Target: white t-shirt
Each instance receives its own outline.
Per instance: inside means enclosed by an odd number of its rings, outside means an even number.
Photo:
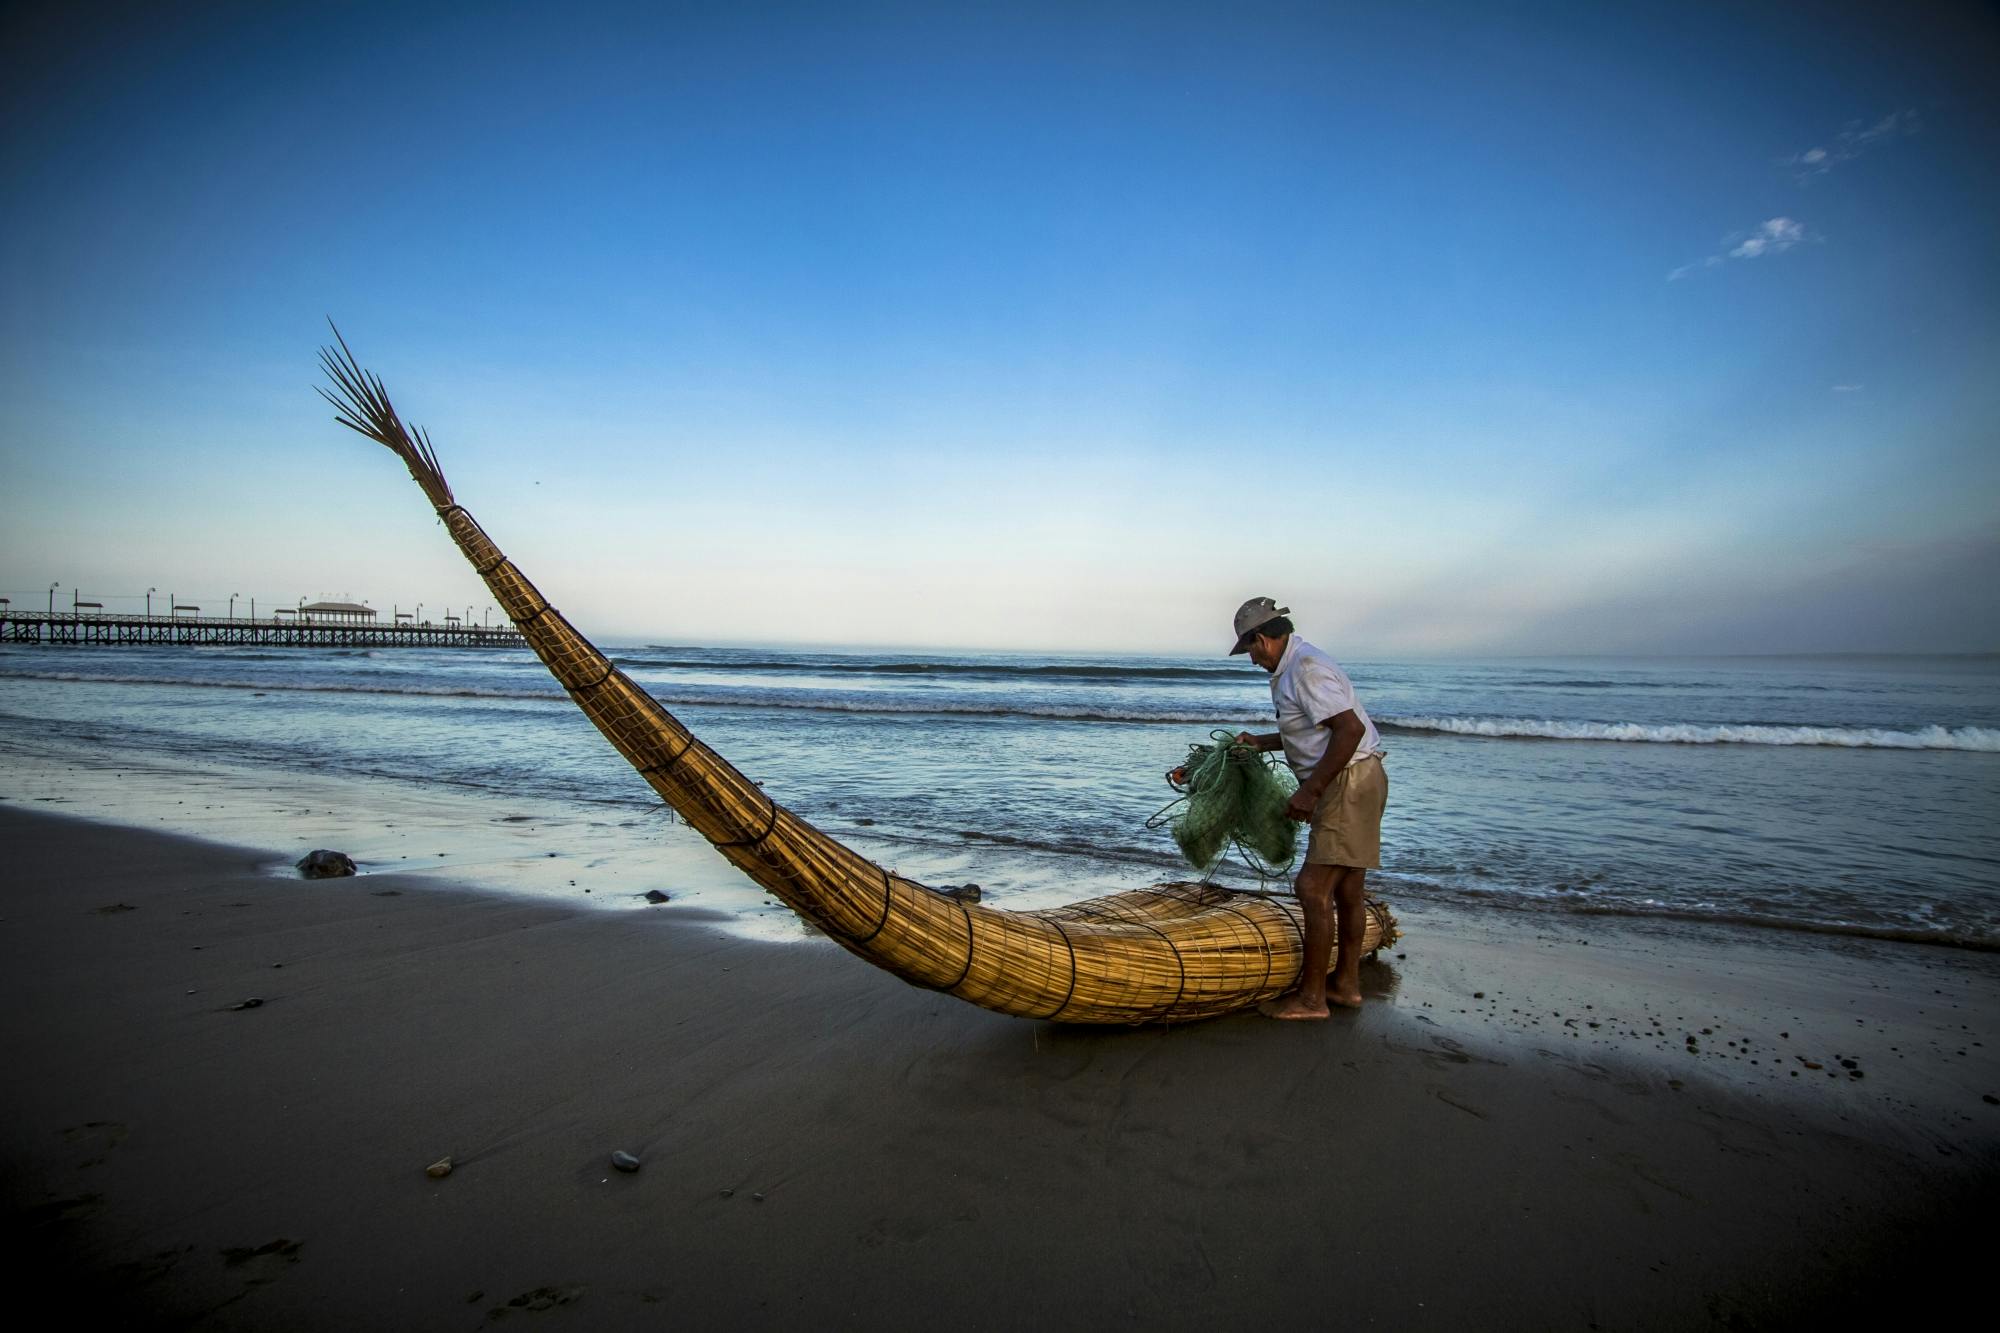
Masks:
[[[1326,754],[1333,733],[1323,723],[1352,709],[1365,729],[1348,766],[1369,756],[1383,753],[1378,730],[1357,698],[1348,676],[1331,658],[1293,632],[1271,678],[1271,689],[1286,760],[1303,782]]]

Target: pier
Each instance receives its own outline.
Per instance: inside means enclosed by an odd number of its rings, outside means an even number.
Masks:
[[[391,623],[321,621],[293,614],[270,618],[133,615],[91,613],[86,611],[20,612],[0,607],[0,643],[131,645],[381,648],[523,648],[527,641],[512,627],[469,625],[454,620],[443,625],[397,620]]]

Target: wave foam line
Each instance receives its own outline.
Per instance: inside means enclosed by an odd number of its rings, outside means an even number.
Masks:
[[[1955,727],[1933,725],[1911,730],[1817,726],[1782,726],[1766,724],[1728,724],[1589,722],[1518,718],[1471,718],[1432,716],[1383,717],[1376,719],[1380,727],[1396,730],[1494,738],[1523,738],[1669,744],[1731,744],[1966,751],[2000,753],[2000,729],[1973,726]]]
[[[0,672],[0,678],[63,683],[149,685],[265,693],[348,694],[513,700],[557,700],[565,697],[556,689],[531,690],[354,683],[201,679],[188,677],[49,672]]]
[[[1545,719],[1386,715],[1374,719],[1383,730],[1501,739],[1542,739],[1640,743],[1812,746],[2000,753],[2000,728],[1932,726],[1912,730],[1749,724],[1578,722]],[[748,696],[656,689],[648,692],[663,705],[725,709],[774,709],[836,713],[1137,724],[1260,726],[1250,718],[1170,709],[1149,710],[1029,703],[1019,707],[986,704],[968,705],[930,700],[824,699]],[[53,672],[6,672],[0,678],[62,682],[154,685],[275,693],[342,694],[552,702],[564,698],[552,689],[512,689],[372,683],[278,682]]]
[[[662,705],[737,710],[777,709],[809,712],[1070,721],[1248,727],[1257,723],[1241,715],[1233,720],[1222,714],[1131,711],[1078,706],[1030,705],[1018,708],[912,700],[852,699],[803,699],[686,692],[655,689],[647,692]],[[403,696],[481,700],[521,700],[568,703],[564,695],[552,688],[534,690],[362,683],[281,682],[49,672],[0,673],[0,679],[97,684],[149,685],[270,693]]]
[[[1242,667],[1123,666],[1118,665],[952,662],[743,660],[688,658],[660,658],[621,654],[611,659],[621,667],[690,671],[719,674],[738,673],[775,674],[798,677],[853,674],[900,677],[919,676],[1105,680],[1184,680],[1235,684],[1254,677]]]

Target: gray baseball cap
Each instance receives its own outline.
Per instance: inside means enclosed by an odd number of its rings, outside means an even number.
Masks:
[[[1289,615],[1289,608],[1277,606],[1271,597],[1255,597],[1244,602],[1235,614],[1234,622],[1237,638],[1230,655],[1242,654],[1248,650],[1249,642],[1255,631],[1270,621],[1279,617]]]

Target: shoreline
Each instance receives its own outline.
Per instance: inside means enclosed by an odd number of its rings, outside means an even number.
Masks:
[[[1815,1313],[1950,1301],[2000,1170],[1991,1031],[2000,971],[1989,956],[1927,946],[1816,940],[1813,949],[1640,931],[1538,931],[1395,903],[1409,936],[1365,978],[1371,1004],[1349,1021],[1291,1026],[1243,1016],[1172,1028],[1084,1029],[1006,1019],[900,983],[821,940],[775,949],[676,908],[616,913],[391,873],[313,883],[270,875],[271,853],[62,818],[7,802],[0,817],[13,872],[0,909],[11,1073],[4,1174],[19,1256],[76,1303],[136,1311],[148,1326],[469,1328],[534,1307],[580,1327],[652,1327],[665,1315],[770,1327],[806,1316],[840,1326],[942,1320],[972,1328],[1148,1322],[1186,1328],[1310,1313],[1400,1327],[1773,1326]],[[1912,1296],[1902,1266],[1920,1260],[1948,1274]],[[645,1160],[629,1177],[605,1165],[615,1147]],[[423,1175],[445,1153],[458,1164],[446,1180]]]
[[[272,859],[272,873],[289,873],[290,861],[313,846],[337,846],[352,853],[363,874],[423,872],[545,901],[587,895],[598,905],[628,904],[651,887],[684,889],[677,902],[694,900],[726,917],[744,935],[783,943],[806,937],[796,919],[685,830],[648,790],[613,765],[608,795],[598,801],[549,797],[373,772],[348,773],[126,750],[63,750],[10,731],[0,735],[12,782],[0,783],[0,802],[202,840],[297,847]],[[820,825],[856,849],[912,879],[939,885],[978,879],[993,906],[1037,909],[1192,874],[1169,850],[1153,856],[1100,853],[988,832],[954,841],[877,828],[869,818],[848,827],[836,817]],[[1525,931],[1687,930],[1698,936],[1739,933],[1802,945],[1829,938],[2000,954],[2000,938],[1883,925],[1605,904],[1565,904],[1553,897],[1505,899],[1441,883],[1425,874],[1390,870],[1371,877],[1372,890],[1397,908],[1479,918],[1499,912]],[[1237,866],[1218,882],[1249,891],[1253,881]],[[998,864],[983,853],[995,847],[1008,859]]]

